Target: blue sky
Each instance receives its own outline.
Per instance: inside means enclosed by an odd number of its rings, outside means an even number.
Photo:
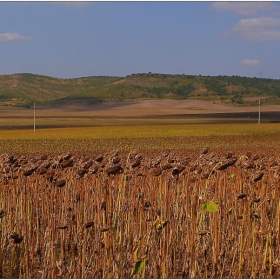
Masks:
[[[73,78],[104,75],[113,76],[125,76],[134,73],[155,73],[200,75],[234,75],[280,79],[280,2],[102,2],[0,2],[0,74],[31,73],[63,78]]]

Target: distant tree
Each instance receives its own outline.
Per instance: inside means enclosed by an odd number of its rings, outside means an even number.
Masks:
[[[193,84],[186,84],[188,85],[183,85],[178,87],[175,91],[176,94],[184,98],[187,98],[194,89],[195,91],[195,86],[194,88]]]

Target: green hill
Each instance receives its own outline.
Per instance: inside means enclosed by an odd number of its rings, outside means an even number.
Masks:
[[[215,100],[220,100],[224,102],[231,102],[238,105],[251,105],[256,104],[246,100],[246,97],[254,96],[265,97],[262,101],[265,104],[280,104],[280,80],[260,78],[252,78],[236,76],[205,76],[177,75],[146,73],[142,74],[134,74],[124,77],[96,76],[71,79],[63,79],[50,77],[46,76],[23,73],[24,74],[4,75],[0,76],[0,105],[25,106],[30,106],[35,102],[42,105],[54,103],[81,102],[97,102],[109,100],[156,99],[188,99]]]

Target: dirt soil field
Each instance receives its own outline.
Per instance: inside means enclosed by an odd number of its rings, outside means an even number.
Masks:
[[[62,114],[74,116],[78,115],[83,116],[81,115],[114,116],[123,116],[168,115],[181,114],[224,113],[251,112],[257,112],[259,107],[240,107],[218,102],[195,100],[141,100],[143,101],[127,102],[110,102],[88,105],[77,104],[54,106],[45,106],[37,107],[37,112],[42,115],[48,115],[52,113],[51,115],[60,115]],[[30,109],[11,107],[0,107],[0,117],[9,116],[18,116],[16,115],[24,116],[30,114]],[[261,111],[264,112],[280,111],[280,105],[265,105],[261,107]]]
[[[97,111],[103,115],[119,115],[133,116],[137,115],[141,116],[148,115],[159,115],[190,114],[213,113],[243,112],[253,112],[258,111],[258,107],[240,107],[227,104],[219,102],[196,100],[141,100],[143,101],[125,102],[109,102],[97,104],[89,105],[67,105],[60,107],[54,109],[69,111],[91,111],[92,114]],[[280,111],[280,105],[267,105],[262,107],[262,111]],[[50,107],[42,107],[42,109],[46,110],[50,109]]]
[[[164,122],[168,119],[177,122],[195,120],[204,120],[209,119],[221,121],[233,121],[252,122],[258,119],[258,106],[253,107],[240,107],[213,101],[187,100],[141,100],[143,101],[121,102],[107,102],[96,104],[86,104],[78,103],[50,106],[38,106],[36,109],[36,116],[42,127],[63,126],[77,126],[77,124],[84,126],[92,125],[93,119],[96,125],[96,119],[100,120],[104,119],[106,124],[125,124],[125,122],[135,122],[135,120],[152,120]],[[0,127],[10,127],[17,126],[32,125],[33,115],[33,108],[0,107]],[[261,116],[263,122],[280,122],[280,105],[265,105],[261,107]],[[108,119],[111,119],[113,123],[108,123]],[[125,120],[120,123],[120,119]]]

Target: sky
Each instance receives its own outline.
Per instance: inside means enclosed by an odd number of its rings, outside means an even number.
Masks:
[[[116,2],[45,2],[0,2],[0,75],[20,73],[31,73],[60,78],[76,78],[90,76],[125,76],[137,73],[155,73],[217,76],[218,75],[256,77],[280,79],[280,2],[163,2],[159,1],[147,2]]]

